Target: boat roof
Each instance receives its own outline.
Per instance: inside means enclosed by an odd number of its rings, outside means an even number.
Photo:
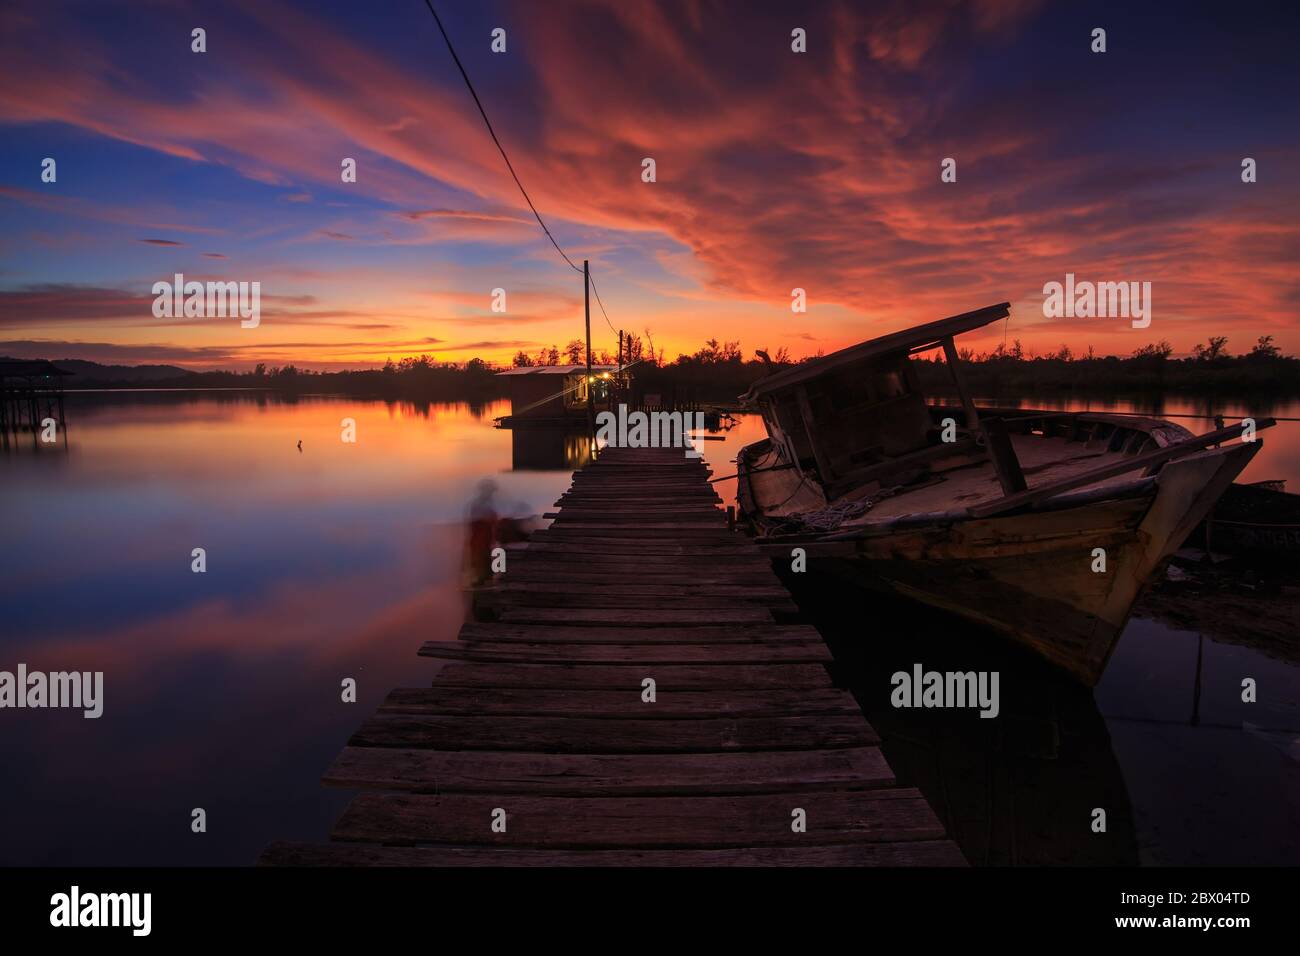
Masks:
[[[588,370],[586,364],[581,365],[529,366],[508,369],[496,373],[501,376],[536,375],[586,375]],[[620,366],[616,364],[594,364],[590,367],[591,373],[600,373],[619,370]]]
[[[789,387],[823,375],[839,367],[874,357],[902,352],[910,352],[919,347],[938,344],[942,339],[982,327],[1009,315],[1010,302],[1003,302],[998,304],[891,333],[843,349],[826,356],[810,360],[759,379],[741,399],[749,401],[764,393]]]

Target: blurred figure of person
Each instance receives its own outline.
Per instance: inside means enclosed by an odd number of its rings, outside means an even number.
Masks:
[[[494,480],[484,479],[478,483],[477,491],[468,508],[468,527],[466,564],[469,570],[471,586],[479,586],[491,579],[491,552],[497,537],[499,519],[494,502],[498,487]]]

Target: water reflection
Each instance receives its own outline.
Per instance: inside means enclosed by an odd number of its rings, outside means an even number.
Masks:
[[[542,514],[567,487],[586,438],[509,432],[491,426],[509,405],[444,405],[250,393],[136,393],[68,397],[70,455],[16,455],[3,461],[5,518],[0,556],[0,666],[105,671],[105,716],[93,722],[63,711],[7,711],[0,727],[6,786],[0,789],[0,864],[249,864],[271,839],[322,840],[350,795],[321,788],[318,777],[342,744],[393,687],[427,684],[437,667],[414,653],[424,640],[454,639],[462,620],[466,505],[490,477],[497,515]],[[886,741],[886,753],[902,781],[920,786],[975,863],[1291,862],[1300,839],[1296,749],[1300,697],[1293,658],[1267,656],[1254,646],[1201,639],[1194,622],[1132,621],[1095,695],[1083,691],[992,637],[928,609],[832,586],[809,595],[810,576],[793,575],[797,595],[833,644],[838,680],[851,688]],[[1002,668],[1002,718],[889,708],[888,674],[918,661],[934,669]],[[1286,478],[1300,488],[1300,425],[1286,421],[1270,431],[1246,478]],[[703,447],[725,503],[734,498],[734,453],[764,434],[760,420],[747,416]],[[1258,704],[1239,701],[1241,677],[1254,676],[1262,690]],[[208,810],[209,834],[189,833],[190,810]],[[1108,809],[1107,835],[1090,832],[1091,809]],[[341,702],[340,681],[357,679],[358,703]],[[194,547],[207,549],[207,573],[189,570]],[[341,441],[343,418],[356,421],[357,443]],[[1245,593],[1233,613],[1248,624],[1253,604]],[[1295,417],[1293,405],[1267,413]]]
[[[541,425],[520,425],[510,429],[513,470],[519,471],[546,470],[575,470],[584,466],[593,459],[591,435],[585,430]]]
[[[901,784],[920,788],[970,862],[977,865],[1132,865],[1138,863],[1138,843],[1131,803],[1106,725],[1091,692],[1018,649],[945,613],[886,596],[861,593],[849,578],[839,579],[829,574],[785,574],[801,609],[807,609],[834,653],[836,683],[851,690],[884,743],[882,747]],[[898,671],[911,672],[917,662],[927,671],[999,671],[1001,712],[995,720],[980,719],[976,710],[896,709],[890,704],[891,676]],[[1093,809],[1106,810],[1106,833],[1092,832]]]
[[[0,661],[41,670],[104,670],[105,716],[93,722],[60,711],[7,711],[0,730],[7,786],[0,788],[0,864],[249,864],[272,838],[322,839],[346,796],[320,788],[320,773],[358,724],[393,687],[429,683],[436,666],[415,655],[424,639],[454,639],[464,614],[460,577],[465,544],[464,507],[485,475],[498,482],[501,513],[540,513],[568,485],[568,471],[513,474],[507,436],[489,425],[505,408],[301,398],[282,402],[259,394],[117,393],[98,399],[69,399],[70,455],[13,457],[4,464],[5,516],[0,562]],[[208,810],[208,835],[189,833],[189,810]],[[358,702],[342,703],[340,685],[347,676],[357,680]],[[191,572],[191,550],[206,549],[207,572]],[[356,421],[356,444],[340,439],[345,417]]]

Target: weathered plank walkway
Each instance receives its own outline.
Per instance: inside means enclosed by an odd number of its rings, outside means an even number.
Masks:
[[[918,790],[899,787],[852,695],[833,687],[825,667],[831,655],[814,628],[779,621],[797,610],[765,558],[743,536],[729,531],[705,464],[673,449],[606,449],[598,461],[575,473],[554,524],[509,551],[507,571],[484,597],[499,620],[464,625],[458,642],[427,641],[419,653],[448,660],[431,688],[395,689],[325,772],[326,785],[365,789],[338,819],[329,844],[276,843],[262,855],[264,865],[958,865],[963,859]],[[655,681],[655,701],[643,700],[645,679]],[[806,815],[806,832],[793,828],[798,809]],[[505,813],[505,833],[491,826],[499,810]]]

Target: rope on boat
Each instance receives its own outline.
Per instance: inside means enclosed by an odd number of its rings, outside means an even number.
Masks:
[[[803,512],[769,518],[768,536],[809,531],[816,533],[826,533],[838,530],[843,523],[866,514],[880,501],[894,495],[898,488],[883,489],[874,496],[855,500],[841,501],[817,511]]]

